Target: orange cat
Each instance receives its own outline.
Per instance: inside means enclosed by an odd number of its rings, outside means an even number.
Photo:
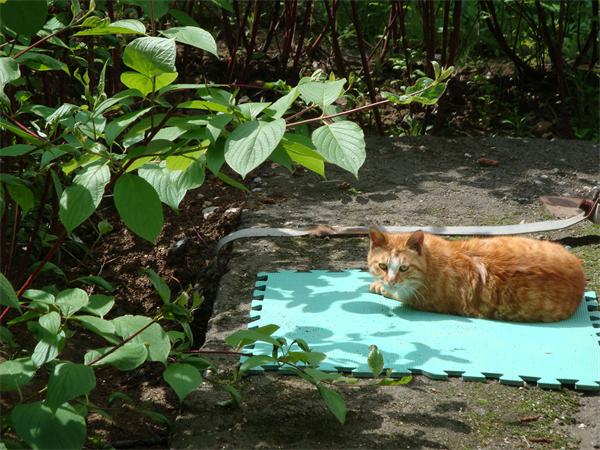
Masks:
[[[519,237],[499,237],[450,241],[418,231],[411,234],[389,234],[373,228],[370,232],[371,243],[368,259],[369,271],[377,278],[370,286],[371,291],[402,302],[416,309],[474,317],[527,322],[551,322],[565,319],[572,315],[580,304],[584,291],[585,279],[581,261],[558,244]]]

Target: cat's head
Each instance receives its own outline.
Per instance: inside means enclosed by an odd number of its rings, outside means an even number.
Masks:
[[[421,230],[411,233],[392,234],[383,232],[375,227],[370,229],[370,248],[368,256],[369,272],[382,281],[387,291],[393,292],[401,298],[411,294],[422,285],[427,266],[425,242],[425,235]]]

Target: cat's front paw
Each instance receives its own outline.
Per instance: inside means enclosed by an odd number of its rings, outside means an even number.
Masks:
[[[382,282],[380,280],[376,280],[371,283],[369,288],[370,292],[371,292],[382,295],[386,295],[386,292]]]

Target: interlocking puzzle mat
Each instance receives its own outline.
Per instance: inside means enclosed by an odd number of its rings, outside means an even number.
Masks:
[[[560,388],[563,384],[574,385],[577,390],[600,390],[600,316],[595,292],[587,292],[578,310],[570,319],[554,323],[513,323],[462,317],[414,310],[397,302],[369,292],[372,277],[368,272],[356,270],[334,272],[313,270],[309,272],[283,271],[258,274],[252,307],[250,328],[271,324],[280,325],[276,335],[287,339],[302,338],[315,350],[328,355],[319,368],[328,371],[350,371],[357,376],[371,376],[367,361],[370,345],[376,344],[384,356],[386,368],[392,368],[395,377],[413,373],[421,373],[433,378],[445,379],[449,376],[461,376],[466,380],[481,380],[498,377],[502,383],[520,385],[527,381],[546,388]],[[252,350],[253,354],[271,354],[270,344],[256,343]]]

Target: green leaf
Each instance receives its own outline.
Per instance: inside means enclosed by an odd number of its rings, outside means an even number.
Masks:
[[[230,0],[212,0],[213,3],[229,12],[233,14],[234,10]]]
[[[314,131],[312,137],[312,141],[315,146],[318,153],[325,157],[326,160],[347,170],[357,177],[359,168],[362,166],[366,157],[364,135],[363,131],[356,123],[349,121],[342,121],[324,125]]]
[[[175,9],[169,9],[168,13],[174,18],[175,18],[178,23],[183,26],[191,26],[198,27],[199,25],[196,20],[191,17],[187,14],[182,11]]]
[[[277,360],[271,356],[263,355],[255,355],[245,359],[243,363],[240,366],[239,370],[240,374],[244,373],[253,368],[264,365],[268,365],[268,364],[272,365],[277,364]]]
[[[15,60],[20,64],[24,64],[31,69],[39,71],[46,71],[59,70],[71,75],[67,64],[45,54],[36,52],[29,52],[22,55]]]
[[[35,366],[40,367],[44,364],[53,360],[58,356],[60,350],[59,346],[63,345],[64,341],[64,332],[61,332],[57,335],[53,335],[47,334],[37,343],[31,356],[31,360]]]
[[[199,158],[192,163],[184,172],[179,175],[178,182],[181,188],[186,190],[195,189],[201,186],[205,179],[205,168],[204,159]]]
[[[185,196],[187,190],[181,181],[181,177],[183,172],[179,171],[175,172],[171,171],[161,163],[161,166],[154,164],[147,164],[138,169],[138,175],[151,185],[158,195],[160,201],[170,206],[173,210],[178,210],[180,203]]]
[[[98,317],[92,316],[82,315],[78,315],[72,318],[76,320],[80,323],[82,327],[102,337],[112,344],[117,344],[120,342],[116,336],[116,332],[113,322]]]
[[[139,5],[142,9],[147,19],[159,20],[159,19],[168,12],[170,0],[127,0],[127,3],[132,4]]]
[[[282,361],[287,362],[295,363],[300,362],[313,366],[318,366],[318,364],[326,358],[325,354],[320,352],[302,351],[298,352],[294,351],[289,351],[286,357],[282,358]]]
[[[69,317],[84,307],[88,305],[89,301],[89,298],[87,293],[81,289],[76,288],[61,291],[56,298],[56,304],[58,304],[64,317]]]
[[[104,358],[91,366],[98,366],[111,365],[120,370],[125,371],[133,370],[145,362],[148,356],[148,349],[144,344],[137,342],[130,342],[125,344]],[[86,365],[89,365],[99,357],[111,351],[114,347],[108,347],[90,351],[85,354],[84,360]]]
[[[0,57],[0,99],[9,105],[10,101],[4,92],[5,85],[20,78],[20,70],[17,62],[13,58],[7,57]],[[0,6],[0,22],[1,20],[1,12],[2,10]]]
[[[46,0],[10,0],[5,3],[0,5],[0,24],[10,29],[16,34],[26,37],[32,37],[41,29],[46,22],[48,11],[48,6]]]
[[[141,269],[146,275],[153,285],[155,289],[162,299],[165,304],[169,303],[171,295],[171,292],[169,287],[162,277],[159,276],[154,270],[150,269]]]
[[[439,79],[441,72],[440,66],[438,62],[434,60],[435,61],[431,61],[432,66],[434,70],[434,77],[435,79]]]
[[[105,187],[109,183],[111,175],[109,167],[105,162],[89,165],[73,179],[73,184],[63,191],[60,200],[60,205],[59,216],[67,231],[71,232],[87,219],[96,209],[100,203],[104,194]]]
[[[182,401],[194,390],[202,383],[202,376],[196,367],[188,364],[175,363],[169,365],[163,373],[163,378],[176,393],[180,401]]]
[[[239,104],[238,107],[240,111],[244,117],[250,120],[254,120],[257,116],[271,104],[270,102],[251,102],[247,103]]]
[[[368,357],[368,364],[371,370],[374,377],[378,377],[383,370],[384,366],[384,359],[380,351],[376,345],[372,345],[369,347],[370,351]]]
[[[37,369],[30,358],[18,358],[20,359],[8,360],[0,363],[0,392],[2,392],[18,390],[32,379]]]
[[[325,402],[326,406],[339,422],[343,424],[345,420],[347,412],[346,406],[344,400],[340,394],[336,391],[327,387],[320,383],[317,386],[319,394]]]
[[[298,164],[318,174],[323,177],[325,176],[325,168],[324,163],[325,159],[317,152],[311,140],[306,136],[294,133],[286,133],[282,141],[282,145],[285,150],[291,159]]]
[[[45,403],[52,411],[56,411],[60,405],[82,395],[88,394],[96,385],[96,379],[92,368],[84,365],[70,362],[65,362],[56,365],[51,374],[48,383],[48,390]]]
[[[136,72],[127,71],[122,73],[120,77],[121,82],[127,87],[131,89],[136,89],[142,93],[145,96],[162,88],[171,84],[178,76],[178,72],[170,73],[163,73],[155,77],[154,88],[152,78]]]
[[[126,173],[120,176],[115,184],[114,193],[114,199],[117,210],[123,221],[129,229],[139,236],[151,242],[155,241],[161,231],[163,223],[163,214],[159,196],[154,188],[144,179],[136,175]]]
[[[119,20],[107,25],[103,23],[99,26],[86,30],[78,32],[73,36],[91,36],[102,35],[121,34],[125,35],[138,34],[146,34],[146,29],[143,23],[134,19],[125,19],[123,20]]]
[[[225,174],[221,172],[216,172],[215,176],[226,183],[236,188],[244,191],[249,192],[249,190],[246,186],[239,182],[233,179]]]
[[[281,348],[281,344],[274,338],[270,336],[280,328],[276,325],[270,324],[258,328],[243,330],[239,330],[227,337],[225,341],[229,346],[237,348],[252,344],[257,341],[266,342]]]
[[[0,304],[6,306],[16,309],[20,311],[20,305],[17,298],[16,294],[11,284],[7,278],[0,272]]]
[[[143,116],[150,111],[153,107],[149,107],[142,110],[133,112],[123,115],[116,119],[108,123],[104,130],[105,136],[106,141],[108,145],[112,145],[114,141],[120,134],[123,130]]]
[[[115,302],[114,297],[100,294],[96,294],[89,297],[89,303],[82,310],[98,316],[102,317],[108,313],[113,307]]]
[[[161,30],[160,33],[168,38],[171,38],[180,43],[187,44],[204,50],[218,57],[216,42],[211,34],[202,28],[191,26],[183,26],[181,27],[175,27],[165,30]]]
[[[244,177],[252,170],[257,167],[268,158],[278,145],[285,132],[285,121],[282,119],[278,119],[272,122],[254,121],[247,122],[237,127],[229,136],[225,144],[225,159],[231,168]]]
[[[212,117],[207,126],[207,130],[211,139],[213,143],[216,143],[223,130],[224,130],[227,124],[232,120],[233,116],[230,114],[219,114],[213,117]],[[221,147],[221,152],[223,151],[223,147]],[[223,159],[221,163],[225,160]]]
[[[320,382],[324,380],[331,381],[336,381],[346,379],[346,377],[341,373],[335,372],[331,373],[327,373],[315,368],[307,367],[303,369],[304,373],[310,377],[315,383],[315,384]]]
[[[280,98],[272,104],[265,110],[265,114],[269,115],[275,119],[279,119],[286,113],[296,100],[300,93],[298,87],[294,87],[290,92]]]
[[[11,332],[7,327],[1,326],[0,327],[0,344],[6,345],[8,348],[13,349],[17,348],[18,346]]]
[[[413,101],[426,105],[432,105],[436,103],[445,91],[446,83],[436,83],[431,78],[425,77],[421,77],[416,82],[414,86],[411,86],[406,89],[406,95],[413,95]]]
[[[175,62],[176,54],[176,49],[175,40],[157,37],[142,37],[134,40],[127,45],[123,54],[123,62],[129,67],[149,77],[156,76],[167,72],[171,73],[176,72]]]
[[[27,187],[21,183],[15,184],[7,184],[6,188],[8,192],[12,198],[19,206],[22,210],[24,216],[34,205],[34,199],[33,192]]]
[[[21,156],[30,152],[36,149],[37,147],[32,145],[24,144],[16,144],[11,146],[5,147],[0,149],[0,157],[10,157]]]
[[[293,162],[289,155],[280,143],[272,153],[269,157],[270,160],[286,168],[291,172],[293,171]]]
[[[381,379],[377,384],[377,385],[384,386],[396,386],[409,384],[412,380],[412,376],[408,375],[403,377],[399,379],[385,378]]]
[[[59,313],[55,311],[52,311],[40,317],[38,321],[41,327],[45,329],[50,333],[54,335],[58,334],[60,330],[61,324],[61,318]]]
[[[49,305],[54,305],[56,300],[55,296],[45,291],[32,289],[27,289],[22,295],[22,297],[31,300],[35,303]]]
[[[170,341],[167,334],[158,323],[154,323],[141,333],[133,338],[130,342],[144,344],[148,349],[148,359],[151,361],[157,361],[165,363],[171,348]],[[123,315],[112,320],[118,335],[124,339],[128,338],[153,321],[149,317],[143,316]]]
[[[306,103],[313,103],[318,105],[322,108],[332,103],[338,99],[342,93],[347,79],[343,78],[339,80],[322,82],[318,81],[313,81],[299,85],[298,89],[303,99]]]
[[[90,275],[88,276],[83,276],[79,277],[74,280],[75,282],[79,282],[84,284],[93,285],[100,287],[108,292],[113,292],[115,289],[115,287],[101,276]]]
[[[217,405],[225,407],[231,405],[235,406],[239,406],[241,399],[241,394],[238,389],[231,384],[222,384],[218,387],[230,395],[230,400],[217,402]]]
[[[16,432],[33,450],[44,449],[55,449],[59,450],[68,449],[79,449],[83,447],[87,435],[85,419],[70,405],[65,403],[55,411],[40,402],[20,404],[13,409],[10,418]]]
[[[214,102],[208,101],[196,100],[189,101],[183,102],[177,105],[177,108],[196,109],[218,112],[227,113],[231,111],[231,107]]]

